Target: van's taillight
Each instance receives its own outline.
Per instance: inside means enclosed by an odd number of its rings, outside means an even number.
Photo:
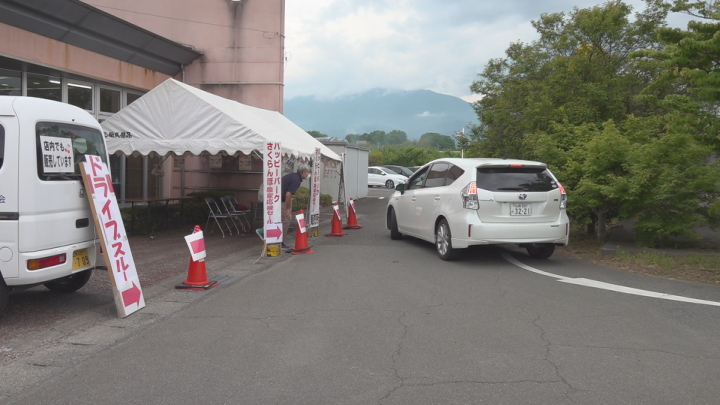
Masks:
[[[66,263],[66,254],[62,254],[48,257],[39,259],[32,259],[27,261],[27,266],[28,270],[37,270],[58,265]]]
[[[560,209],[566,209],[567,207],[567,194],[563,186],[558,182],[558,186],[561,193]]]
[[[479,210],[479,204],[477,192],[477,187],[476,182],[472,181],[474,182],[469,183],[466,187],[461,190],[461,196],[463,203],[463,207],[468,209],[472,209]]]

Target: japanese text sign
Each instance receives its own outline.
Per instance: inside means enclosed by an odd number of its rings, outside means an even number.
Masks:
[[[144,307],[145,303],[133,257],[114,191],[109,170],[99,156],[88,155],[85,162],[81,162],[81,169],[96,228],[102,243],[103,250],[115,296],[116,307],[120,316],[124,317]]]
[[[74,157],[72,147],[72,140],[67,138],[44,136],[40,136],[40,148],[42,152],[42,157],[43,173],[70,173],[74,172]]]
[[[263,177],[264,203],[264,231],[266,243],[279,243],[283,241],[282,228],[281,186],[282,180],[282,156],[281,143],[277,142],[267,142],[264,147]]]
[[[311,182],[312,180],[312,190],[309,210],[310,212],[310,228],[319,226],[320,202],[320,183],[321,161],[321,152],[320,148],[315,148],[315,153],[313,161]]]

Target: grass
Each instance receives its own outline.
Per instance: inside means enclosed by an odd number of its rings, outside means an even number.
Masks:
[[[605,243],[580,230],[576,230],[572,235],[569,246],[560,248],[561,252],[599,265],[651,276],[713,284],[720,284],[720,252],[717,248],[681,252],[672,248],[661,251],[650,250],[638,252],[618,251],[613,255],[603,254],[602,249]]]

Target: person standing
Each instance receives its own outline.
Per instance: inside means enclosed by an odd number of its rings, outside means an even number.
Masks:
[[[283,235],[283,240],[282,249],[290,249],[284,242],[287,238],[289,228],[296,214],[292,210],[292,200],[293,196],[297,191],[303,180],[307,178],[310,174],[310,170],[308,166],[304,164],[298,164],[296,171],[283,176],[281,180],[281,195],[282,213]]]

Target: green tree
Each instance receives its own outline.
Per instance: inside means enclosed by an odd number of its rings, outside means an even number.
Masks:
[[[312,137],[317,138],[324,138],[329,137],[329,136],[318,131],[313,130],[311,131],[307,131]]]
[[[397,130],[393,130],[387,134],[386,141],[387,141],[386,145],[400,145],[404,144],[407,140],[407,134],[403,131]]]
[[[444,135],[437,133],[424,133],[420,138],[418,142],[418,146],[422,147],[426,147],[435,148],[441,150],[454,150],[456,146],[455,141],[451,136]]]
[[[369,153],[368,162],[369,166],[377,166],[385,164],[384,161],[383,151],[379,149],[372,149]]]
[[[507,49],[505,58],[491,60],[477,81],[471,85],[471,91],[485,96],[474,104],[481,125],[472,128],[470,150],[473,155],[522,158],[530,156],[533,146],[524,141],[525,135],[538,131],[549,131],[555,122],[563,122],[573,125],[592,123],[599,125],[609,120],[620,122],[628,115],[647,116],[655,114],[658,109],[657,104],[635,98],[653,79],[657,64],[629,56],[631,52],[646,49],[657,49],[660,45],[655,39],[655,30],[663,25],[668,8],[661,0],[649,0],[644,11],[636,14],[634,21],[630,21],[631,7],[619,0],[615,0],[588,9],[576,9],[571,13],[543,14],[533,25],[540,35],[540,39],[530,44],[514,43]]]

